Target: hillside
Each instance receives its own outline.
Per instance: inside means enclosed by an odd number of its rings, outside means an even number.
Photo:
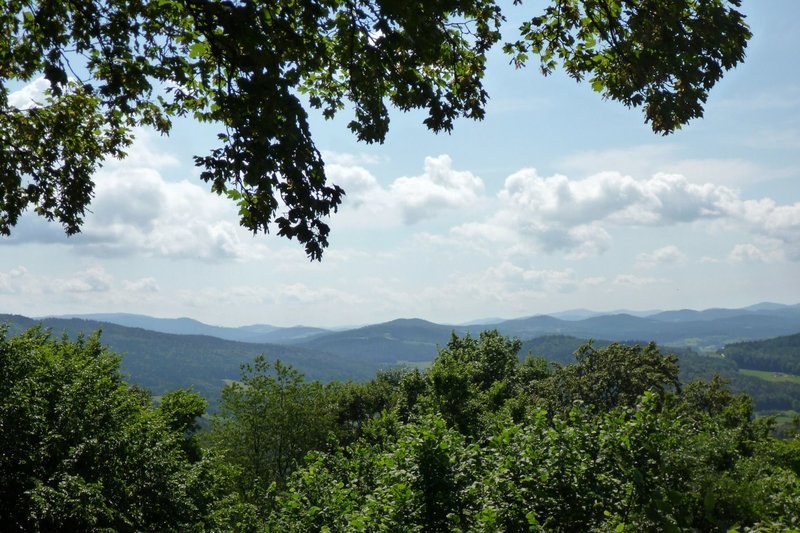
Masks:
[[[241,364],[249,361],[262,352],[268,359],[279,359],[303,372],[309,379],[330,380],[368,379],[374,376],[377,367],[364,365],[356,359],[294,346],[237,342],[204,335],[175,335],[81,319],[49,319],[37,320],[16,315],[0,315],[0,324],[9,323],[11,335],[38,324],[52,331],[53,336],[67,335],[73,338],[81,333],[88,335],[100,329],[102,342],[115,352],[122,354],[121,368],[131,382],[149,389],[157,395],[176,388],[192,386],[210,401],[215,402],[226,380],[239,379]]]
[[[97,313],[91,314],[66,315],[40,318],[45,319],[80,319],[99,322],[104,322],[132,328],[141,328],[156,332],[183,335],[206,335],[234,341],[258,343],[282,343],[309,337],[329,331],[321,328],[301,326],[289,327],[281,327],[265,324],[259,324],[236,327],[226,327],[210,325],[190,318],[160,318],[144,315],[125,313]]]
[[[297,341],[293,345],[311,349],[324,350],[338,355],[355,357],[372,364],[394,364],[398,361],[428,361],[433,359],[438,351],[438,347],[445,345],[454,331],[459,334],[470,332],[474,334],[485,329],[490,329],[494,326],[477,325],[467,326],[449,326],[437,324],[419,319],[400,319],[392,321],[341,332],[322,334],[310,339]]]
[[[225,381],[238,379],[240,366],[262,352],[270,359],[280,359],[301,371],[310,379],[329,380],[365,380],[374,376],[378,369],[408,362],[413,363],[431,361],[454,333],[477,335],[481,330],[498,329],[502,334],[523,339],[521,358],[530,353],[564,364],[574,362],[573,352],[588,339],[616,339],[626,342],[648,342],[655,339],[666,351],[677,353],[680,359],[682,380],[709,379],[718,374],[730,381],[735,390],[752,394],[759,410],[800,408],[800,386],[795,383],[774,383],[739,373],[739,368],[797,373],[799,334],[766,340],[735,343],[730,341],[745,338],[762,339],[777,331],[795,333],[800,329],[800,307],[772,305],[740,310],[670,311],[643,318],[626,314],[592,316],[577,320],[564,320],[544,315],[495,323],[455,326],[438,324],[418,319],[401,319],[344,331],[333,332],[312,328],[275,328],[266,324],[236,328],[219,328],[188,319],[155,319],[138,315],[104,315],[119,321],[181,331],[186,334],[167,333],[94,320],[48,318],[40,321],[56,335],[86,333],[102,330],[102,341],[114,351],[123,354],[122,369],[132,381],[159,394],[177,387],[192,386],[214,403]],[[214,332],[221,335],[268,335],[280,332],[283,336],[279,342],[261,343],[228,340],[215,336],[188,333],[195,331]],[[26,317],[0,314],[0,322],[10,322],[12,333],[40,322]],[[700,356],[686,347],[722,346],[726,341],[725,358]],[[594,340],[595,347],[607,346],[611,340]]]
[[[733,341],[765,339],[800,332],[800,306],[782,306],[778,308],[663,312],[653,316],[641,317],[628,314],[601,315],[575,320],[566,320],[547,315],[501,321],[497,323],[454,326],[437,324],[419,319],[403,319],[341,332],[320,333],[311,338],[292,341],[293,345],[322,350],[344,356],[360,357],[365,361],[391,364],[398,360],[425,361],[434,359],[437,345],[444,345],[454,331],[459,334],[470,333],[474,335],[483,330],[497,329],[501,334],[526,340],[540,337],[557,335],[581,338],[614,339],[621,341],[640,341],[713,350]]]
[[[661,344],[681,345],[703,347],[719,347],[729,342],[762,339],[800,332],[800,308],[796,306],[787,306],[778,310],[712,310],[700,312],[670,312],[648,317],[639,317],[627,314],[603,315],[577,320],[561,320],[547,315],[506,321],[488,326],[508,335],[524,338],[556,334],[588,338],[600,338],[624,340],[653,340]]]
[[[777,372],[800,375],[800,333],[766,340],[727,344],[724,349],[724,355],[738,364],[741,368]]]

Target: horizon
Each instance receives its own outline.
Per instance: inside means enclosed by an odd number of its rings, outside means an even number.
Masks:
[[[146,318],[158,320],[188,320],[200,323],[207,326],[225,328],[243,328],[259,326],[267,326],[283,329],[306,327],[341,331],[406,320],[419,320],[433,324],[449,326],[485,325],[489,326],[504,322],[546,316],[568,321],[578,321],[584,318],[572,319],[564,318],[557,315],[564,315],[588,313],[598,316],[630,315],[645,318],[659,313],[688,311],[699,312],[723,309],[737,311],[746,311],[765,305],[769,306],[774,305],[789,307],[800,306],[800,302],[792,303],[784,303],[772,301],[762,301],[736,308],[714,306],[698,309],[684,307],[676,308],[628,309],[624,308],[612,309],[604,311],[585,308],[576,308],[510,317],[493,317],[477,318],[460,322],[430,320],[424,317],[416,316],[403,316],[377,322],[368,322],[357,324],[342,324],[326,326],[310,323],[299,323],[288,325],[284,325],[272,323],[250,323],[231,325],[203,321],[190,316],[162,316],[114,311],[100,312],[48,314],[26,317],[35,320],[41,320],[50,318],[61,319],[91,319],[103,322],[96,316],[125,316]],[[7,314],[20,314],[11,312]]]

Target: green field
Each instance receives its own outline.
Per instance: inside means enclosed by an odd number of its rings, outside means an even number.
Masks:
[[[429,368],[434,361],[416,361],[398,360],[395,366],[400,368],[425,370]]]
[[[800,384],[800,376],[792,374],[768,371],[763,371],[744,369],[740,369],[739,373],[750,376],[773,382],[790,382]]]

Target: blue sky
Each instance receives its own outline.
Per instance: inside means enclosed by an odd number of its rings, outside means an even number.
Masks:
[[[370,146],[357,143],[346,128],[347,116],[328,122],[316,117],[312,121],[317,146],[323,151],[330,177],[349,193],[341,210],[331,221],[331,244],[321,263],[309,263],[299,245],[271,235],[254,237],[238,227],[234,206],[208,192],[190,158],[212,146],[215,130],[179,122],[169,139],[142,130],[127,160],[108,163],[97,175],[96,198],[82,234],[66,239],[59,227],[26,215],[12,238],[0,241],[0,311],[30,315],[101,312],[134,312],[166,317],[189,316],[214,324],[353,325],[413,316],[450,324],[485,317],[514,317],[583,307],[595,310],[734,307],[765,301],[800,303],[800,65],[795,52],[800,3],[795,0],[746,1],[742,7],[754,32],[745,63],[728,73],[712,92],[704,116],[667,138],[652,133],[639,110],[629,110],[558,74],[544,79],[535,67],[516,71],[499,52],[492,57],[486,82],[491,98],[484,122],[459,121],[451,135],[434,135],[423,128],[421,113],[394,114],[386,143]]]

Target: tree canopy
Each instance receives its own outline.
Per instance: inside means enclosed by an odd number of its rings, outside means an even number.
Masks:
[[[319,259],[328,243],[329,228],[324,220],[339,207],[344,191],[326,179],[323,159],[309,133],[308,106],[330,118],[346,110],[354,115],[348,127],[361,142],[383,142],[389,127],[389,108],[426,110],[425,126],[436,132],[451,130],[457,117],[483,119],[488,95],[482,84],[489,49],[500,41],[504,12],[496,0],[295,0],[88,0],[83,2],[2,0],[0,12],[0,233],[8,235],[26,208],[62,224],[67,234],[78,233],[93,195],[93,173],[107,157],[124,157],[136,126],[149,126],[166,135],[174,118],[187,117],[219,126],[218,147],[194,157],[203,178],[217,194],[229,196],[238,205],[241,225],[255,232],[271,230],[303,244],[310,258]],[[504,48],[518,68],[537,57],[546,75],[561,65],[576,80],[588,79],[593,89],[630,107],[642,106],[653,131],[667,134],[701,114],[709,91],[726,70],[741,62],[750,32],[738,8],[741,0],[552,0],[542,13],[528,19]],[[51,84],[44,100],[24,110],[8,102],[14,84],[29,82],[41,75]]]
[[[125,384],[118,369],[119,359],[100,344],[98,335],[76,340],[50,338],[49,334],[36,328],[9,339],[5,327],[0,327],[0,514],[0,529],[7,531],[202,531],[216,501],[226,492],[224,471],[216,468],[211,456],[202,457],[192,435],[196,418],[204,412],[206,402],[194,392],[176,391],[164,397],[162,408],[154,409],[148,392]]]
[[[782,441],[769,436],[770,419],[754,419],[751,399],[733,394],[720,379],[677,386],[677,362],[653,346],[583,346],[574,365],[561,366],[532,356],[518,360],[519,342],[488,331],[475,338],[454,336],[427,371],[385,371],[368,383],[309,383],[293,368],[261,358],[242,368],[242,380],[227,385],[209,431],[194,434],[206,403],[195,393],[183,389],[163,395],[157,408],[146,392],[122,382],[116,357],[101,346],[97,337],[58,340],[35,328],[11,338],[0,327],[0,528],[4,531],[604,531],[798,531],[800,527],[800,437],[795,431]]]

